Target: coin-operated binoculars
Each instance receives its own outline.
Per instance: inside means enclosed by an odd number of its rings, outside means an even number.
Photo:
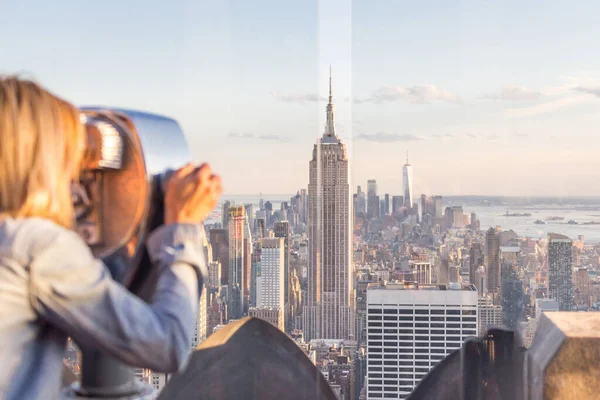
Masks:
[[[170,173],[191,161],[190,153],[182,131],[177,122],[169,118],[130,110],[96,107],[82,108],[81,115],[87,133],[87,146],[79,182],[73,185],[73,197],[77,219],[77,230],[89,246],[96,257],[102,259],[108,267],[114,279],[144,300],[150,300],[156,278],[144,245],[147,235],[154,229],[164,223],[164,184]],[[101,397],[114,399],[123,398],[144,398],[152,389],[135,381],[133,370],[109,356],[92,349],[82,348],[82,369],[81,380],[65,390],[66,397],[73,398]]]

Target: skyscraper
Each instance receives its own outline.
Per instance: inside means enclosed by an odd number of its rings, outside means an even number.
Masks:
[[[251,273],[252,277],[250,293],[250,307],[256,307],[257,301],[257,282],[258,282],[262,272],[261,266],[262,258],[262,238],[256,241],[253,250],[252,256]]]
[[[482,288],[479,283],[476,279],[476,272],[479,266],[484,265],[484,257],[482,245],[479,243],[473,243],[470,249],[469,258],[469,282],[474,285],[475,285],[478,291],[482,293]]]
[[[276,307],[282,309],[284,304],[284,274],[285,246],[283,238],[266,238],[262,240],[261,251],[261,272],[257,281],[257,298],[256,303],[257,307]]]
[[[307,223],[307,193],[306,189],[301,189],[299,192],[300,197],[299,199],[298,210],[300,222],[305,223]]]
[[[245,257],[251,257],[248,251],[248,239],[247,222],[243,205],[236,207],[231,207],[228,212],[228,221],[229,227],[228,231],[229,241],[229,272],[228,276],[229,298],[228,310],[230,319],[238,319],[243,316],[244,308],[244,298],[248,282],[247,278],[250,268],[246,272],[246,263],[250,264],[251,260]]]
[[[289,261],[291,248],[290,246],[291,236],[291,232],[290,225],[288,221],[280,221],[275,223],[274,228],[274,237],[283,239],[284,255],[284,272],[283,270],[284,282],[283,288],[284,296],[284,304],[286,308],[289,301]],[[285,320],[287,330],[289,320],[289,316],[286,311]]]
[[[252,310],[254,314],[260,317],[260,310],[265,311],[269,311],[269,318],[262,318],[268,320],[282,330],[284,329],[284,272],[285,246],[283,238],[266,238],[262,240],[261,251],[260,274],[257,273],[256,292],[256,310]]]
[[[412,181],[413,177],[412,176],[412,167],[408,161],[408,153],[407,156],[406,163],[403,167],[403,191],[404,203],[405,207],[410,208],[412,207],[413,192]]]
[[[506,327],[513,330],[517,330],[523,317],[524,309],[524,294],[523,283],[521,279],[519,267],[519,258],[520,248],[518,247],[500,247],[500,253],[502,273],[501,282],[501,292],[503,315],[503,322]]]
[[[384,196],[385,205],[384,206],[384,211],[385,211],[384,215],[390,214],[390,195],[386,193]]]
[[[434,196],[433,199],[434,217],[437,218],[442,218],[443,216],[443,200],[442,196]]]
[[[194,330],[194,334],[191,345],[192,349],[195,349],[200,343],[206,339],[208,335],[207,328],[207,319],[208,315],[207,304],[207,290],[205,289],[200,293],[198,312],[196,318]]]
[[[577,268],[575,272],[575,285],[574,283],[575,291],[574,289],[575,297],[575,304],[579,307],[585,309],[591,306],[592,288],[592,283],[589,272],[587,268]]]
[[[352,264],[352,246],[351,211],[349,177],[349,164],[345,146],[335,132],[334,117],[334,108],[332,100],[330,75],[329,100],[327,107],[327,119],[325,132],[314,146],[312,159],[309,165],[308,209],[309,251],[307,299],[303,308],[302,319],[304,334],[307,341],[317,338],[346,339],[353,337],[354,323]]]
[[[261,217],[257,217],[256,219],[255,217],[255,234],[258,239],[265,237],[266,231],[266,223],[265,218]]]
[[[396,216],[399,215],[403,205],[403,196],[392,196],[392,215]]]
[[[228,222],[229,210],[231,206],[231,202],[226,200],[223,204],[222,209],[222,228],[226,230],[227,230],[229,225]]]
[[[478,322],[477,310],[478,296],[474,286],[455,283],[450,285],[417,285],[405,283],[371,283],[367,289],[367,399],[405,398],[429,371],[448,354],[460,348],[463,342],[471,337],[477,336]]]
[[[464,228],[464,214],[462,206],[452,206],[452,218],[453,216],[452,227],[455,228],[460,229]]]
[[[471,214],[470,223],[470,229],[473,230],[477,230],[477,218],[476,213],[472,212]]]
[[[548,233],[548,270],[549,298],[556,300],[559,304],[559,311],[568,311],[572,310],[574,299],[573,300],[572,271],[572,240],[563,235]]]
[[[421,194],[421,220],[423,221],[425,220],[427,215],[432,216],[433,214],[433,204],[432,199],[425,194]]]
[[[481,338],[486,333],[489,328],[498,327],[502,327],[503,322],[502,307],[498,305],[493,305],[492,300],[487,296],[480,296],[478,300],[478,311],[479,325],[478,334]]]
[[[365,212],[366,206],[366,202],[365,193],[362,191],[360,186],[357,187],[357,193],[354,195],[356,196],[355,207],[354,211],[355,215],[363,215],[366,211]]]
[[[367,185],[367,217],[370,219],[374,219],[379,217],[380,209],[380,205],[379,198],[377,195],[377,185],[376,180],[368,180]]]
[[[500,231],[499,227],[493,228],[492,226],[486,233],[486,260],[485,258],[488,281],[488,292],[492,297],[494,301],[494,304],[499,305],[500,301],[499,295],[500,293],[501,279],[500,256],[500,239],[499,235]]]
[[[210,241],[213,251],[212,250],[213,257],[211,261],[220,262],[222,270],[221,275],[221,285],[228,285],[229,277],[229,241],[227,232],[227,228],[223,229],[210,229]],[[223,216],[223,219],[229,218]]]

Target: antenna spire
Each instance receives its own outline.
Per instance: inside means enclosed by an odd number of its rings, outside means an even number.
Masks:
[[[326,108],[327,112],[327,121],[326,126],[325,135],[331,137],[336,137],[335,131],[334,118],[334,108],[332,94],[332,68],[330,63],[329,91],[329,101]]]
[[[408,157],[408,151],[407,149],[406,158],[406,164],[408,165],[409,164]]]
[[[332,104],[332,67],[330,62],[330,69],[329,86],[329,104]]]

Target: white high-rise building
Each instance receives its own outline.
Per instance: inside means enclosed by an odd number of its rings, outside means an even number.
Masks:
[[[433,367],[448,354],[461,346],[466,339],[478,335],[478,316],[477,312],[478,298],[477,291],[473,285],[452,284],[448,285],[417,285],[405,283],[389,283],[387,284],[370,284],[367,289],[367,399],[396,398],[406,398],[428,372]]]
[[[412,208],[413,191],[412,180],[413,182],[412,167],[408,161],[408,154],[407,157],[406,163],[403,167],[403,186],[404,206],[408,208]]]
[[[486,333],[488,329],[495,327],[503,327],[503,319],[502,306],[496,305],[493,304],[492,299],[488,296],[480,296],[478,302],[478,314],[479,326],[478,335],[482,336]]]
[[[207,338],[207,321],[208,317],[207,300],[207,290],[205,286],[202,290],[199,303],[198,314],[196,319],[194,335],[192,340],[191,348],[194,349],[203,341]]]
[[[348,339],[354,337],[354,306],[352,257],[351,198],[349,179],[349,163],[345,146],[336,134],[335,129],[330,76],[329,101],[327,108],[327,119],[325,132],[315,145],[309,168],[308,204],[309,256],[307,272],[308,276],[308,288],[306,301],[302,311],[302,324],[306,341],[314,339]]]
[[[256,279],[256,307],[250,309],[250,315],[265,319],[277,326],[279,329],[283,330],[284,317],[284,274],[285,246],[283,238],[265,238],[262,240],[261,259],[261,273]],[[268,318],[263,317],[268,314]]]

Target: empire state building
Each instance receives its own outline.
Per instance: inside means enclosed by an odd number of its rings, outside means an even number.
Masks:
[[[308,205],[309,254],[308,267],[308,292],[302,315],[302,324],[306,340],[317,339],[348,339],[354,337],[354,306],[353,285],[351,211],[349,176],[349,164],[345,146],[335,132],[334,115],[334,106],[332,101],[331,76],[330,72],[326,127],[323,135],[314,146],[309,168]]]

